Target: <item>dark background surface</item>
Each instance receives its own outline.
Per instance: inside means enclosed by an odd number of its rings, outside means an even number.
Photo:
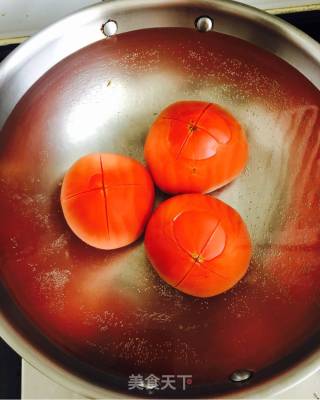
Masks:
[[[0,399],[17,399],[21,397],[21,358],[0,338]]]
[[[21,359],[4,341],[0,339],[0,399],[13,399],[21,397]],[[315,39],[320,42],[320,11],[310,11],[301,13],[281,15],[281,18],[289,22],[305,32]],[[0,46],[0,63],[14,48],[18,45],[8,45],[6,46]]]
[[[307,12],[290,14],[284,14],[280,16],[283,19],[300,29],[319,42],[320,42],[320,11],[311,11]]]

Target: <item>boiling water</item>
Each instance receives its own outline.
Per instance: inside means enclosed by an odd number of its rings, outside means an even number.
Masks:
[[[129,374],[192,374],[194,387],[225,383],[235,369],[248,369],[258,372],[291,354],[317,332],[320,313],[320,189],[320,143],[319,93],[301,74],[279,59],[240,40],[215,33],[202,34],[188,29],[155,29],[125,34],[92,44],[59,63],[34,85],[15,108],[1,133],[0,168],[0,232],[1,276],[17,303],[45,335],[80,359],[108,373],[112,372],[126,381]],[[225,107],[239,119],[245,129],[250,147],[250,160],[244,173],[233,183],[213,194],[237,209],[247,223],[255,247],[249,271],[242,281],[227,293],[208,299],[192,298],[170,287],[158,277],[146,259],[142,240],[121,250],[103,251],[90,248],[73,235],[64,221],[59,202],[62,176],[75,160],[89,152],[118,152],[143,161],[143,145],[148,128],[162,108],[175,101],[189,99],[215,102]],[[158,193],[158,203],[166,196]]]

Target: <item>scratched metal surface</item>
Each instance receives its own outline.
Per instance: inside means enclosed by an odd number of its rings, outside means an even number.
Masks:
[[[320,143],[319,91],[299,73],[283,61],[238,39],[216,33],[201,34],[187,29],[151,29],[123,34],[107,41],[100,41],[81,50],[58,64],[36,83],[15,108],[1,132],[0,147],[0,229],[1,277],[24,312],[45,335],[81,360],[126,382],[129,374],[147,372],[158,374],[193,374],[193,393],[210,392],[230,388],[229,376],[235,369],[249,369],[258,374],[293,353],[319,331],[320,222],[318,181],[320,177],[319,147]],[[250,146],[250,158],[247,168],[240,178],[213,194],[237,209],[247,223],[254,245],[254,251],[248,274],[235,288],[224,294],[210,299],[200,299],[184,295],[162,282],[146,259],[142,240],[124,249],[107,252],[88,247],[73,235],[64,221],[58,202],[62,176],[75,160],[87,153],[99,151],[116,152],[131,156],[143,162],[143,145],[148,128],[162,108],[175,100],[194,99],[219,103],[233,113],[244,126]],[[158,193],[158,203],[165,197]]]

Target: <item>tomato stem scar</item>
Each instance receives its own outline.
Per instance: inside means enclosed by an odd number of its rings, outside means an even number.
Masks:
[[[182,278],[174,287],[177,288],[187,277],[191,272],[195,266],[196,265],[197,265],[201,266],[202,264],[205,260],[203,256],[203,253],[206,249],[209,243],[216,231],[220,223],[221,222],[217,222],[217,223],[206,241],[201,250],[199,254],[194,252],[195,253],[191,253],[187,252],[191,257],[194,261],[190,268],[189,269]],[[220,276],[217,272],[216,274]],[[179,244],[178,244],[180,248],[181,248]]]
[[[195,262],[201,263],[205,260],[204,259],[201,255],[202,254],[192,253],[191,257],[193,258]]]
[[[193,134],[197,129],[197,125],[199,122],[201,118],[212,104],[210,103],[208,103],[200,113],[195,122],[194,123],[192,122],[188,124],[188,134],[182,144],[180,148],[176,158],[178,159],[180,156],[184,148],[188,143]]]

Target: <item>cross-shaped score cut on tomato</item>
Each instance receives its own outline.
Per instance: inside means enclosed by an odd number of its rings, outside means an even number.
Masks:
[[[152,180],[146,169],[138,162],[128,157],[115,154],[90,154],[78,160],[65,175],[61,192],[61,203],[64,215],[69,226],[78,237],[91,246],[103,249],[114,249],[130,244],[140,236],[151,213],[154,199],[154,189]]]
[[[219,144],[227,144],[231,139],[231,130],[224,117],[219,114],[213,104],[207,104],[204,106],[200,103],[198,112],[199,114],[196,119],[189,118],[184,115],[178,119],[174,117],[162,117],[169,120],[171,124],[169,136],[169,140],[176,158],[183,157],[192,160],[198,160],[210,158],[216,154]]]
[[[145,157],[154,180],[161,190],[170,193],[186,193],[195,192],[206,193],[218,188],[232,181],[245,167],[248,156],[248,147],[245,135],[241,126],[232,115],[218,105],[199,101],[181,101],[173,104],[165,109],[154,122],[148,134],[145,146]]]
[[[203,262],[211,260],[222,253],[226,244],[226,235],[221,226],[219,219],[213,215],[203,211],[192,210],[184,212],[175,217],[173,221],[173,231],[174,237],[178,245],[186,252],[190,255],[195,262]]]
[[[185,293],[200,297],[210,297],[226,291],[235,285],[245,274],[249,265],[251,254],[251,241],[246,227],[239,214],[229,206],[215,198],[199,194],[187,194],[173,197],[160,205],[151,218],[147,226],[145,238],[145,247],[149,258],[155,269],[164,280],[172,286]]]

